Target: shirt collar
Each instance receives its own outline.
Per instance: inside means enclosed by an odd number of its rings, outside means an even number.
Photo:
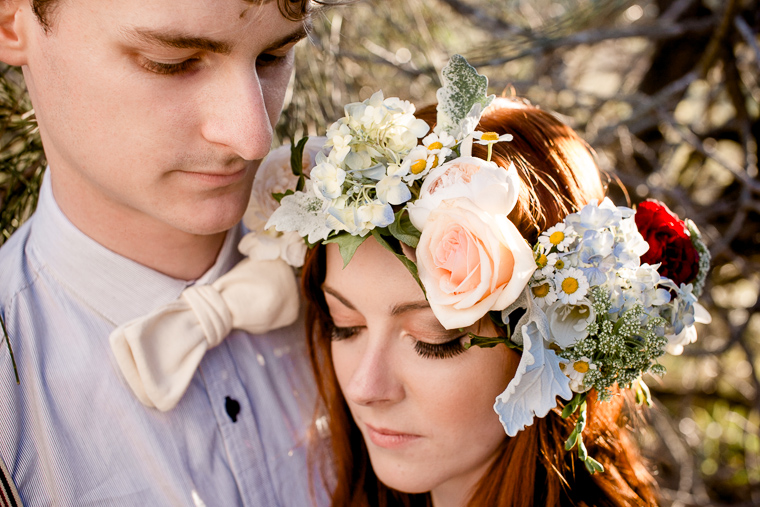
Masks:
[[[80,231],[61,211],[54,198],[48,169],[42,185],[28,245],[31,254],[38,258],[43,267],[62,284],[69,288],[82,301],[114,324],[118,325],[148,313],[159,306],[176,300],[184,289],[194,284],[210,284],[230,269],[244,257],[236,249],[243,232],[240,224],[230,230],[214,265],[196,281],[186,281],[173,278],[122,256],[106,248]]]

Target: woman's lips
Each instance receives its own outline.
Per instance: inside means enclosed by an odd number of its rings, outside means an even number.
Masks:
[[[367,436],[374,445],[387,449],[397,449],[409,445],[422,438],[420,435],[404,433],[384,428],[376,428],[364,422]]]

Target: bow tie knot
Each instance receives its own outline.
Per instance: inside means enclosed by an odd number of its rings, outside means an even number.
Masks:
[[[210,349],[216,346],[232,331],[232,315],[221,294],[212,285],[202,285],[188,288],[182,293],[181,298],[186,300],[197,319]]]
[[[299,301],[297,284],[292,268],[281,259],[265,260],[248,257],[212,284],[193,286],[183,291],[179,299],[155,310],[146,316],[135,319],[116,328],[109,337],[113,353],[128,385],[143,404],[165,411],[174,407],[186,391],[196,370],[207,350],[220,344],[234,328],[253,334],[259,334],[292,324],[298,317]]]

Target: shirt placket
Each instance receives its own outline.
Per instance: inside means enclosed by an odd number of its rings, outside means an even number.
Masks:
[[[199,371],[202,379],[205,384],[211,405],[228,455],[230,467],[238,485],[244,505],[254,507],[278,505],[272,485],[272,478],[269,471],[254,408],[251,404],[253,393],[247,393],[240,377],[228,344],[225,342],[208,353],[202,362]]]

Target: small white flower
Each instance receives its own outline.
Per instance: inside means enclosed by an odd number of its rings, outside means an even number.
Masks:
[[[561,363],[560,367],[570,380],[570,388],[575,392],[581,393],[587,391],[592,387],[584,385],[584,379],[587,372],[591,370],[596,370],[597,366],[592,361],[592,360],[584,356],[577,361],[571,362],[565,362]]]
[[[311,178],[315,194],[324,199],[335,199],[341,195],[343,182],[345,182],[346,172],[342,169],[325,161],[313,168],[311,172]]]
[[[487,132],[475,131],[473,134],[474,142],[479,144],[484,145],[494,144],[500,142],[507,142],[512,141],[513,137],[511,134],[507,134],[499,135],[494,132]]]
[[[400,176],[387,176],[379,181],[376,186],[377,197],[385,204],[400,205],[410,200],[412,196],[408,186],[402,179]]]
[[[578,212],[570,215],[565,219],[565,223],[573,227],[578,234],[582,235],[586,230],[599,231],[605,228],[617,228],[622,220],[622,211],[614,205],[609,198],[605,198],[599,205],[596,200],[591,201]]]
[[[531,293],[534,299],[542,308],[546,308],[553,304],[557,299],[557,294],[550,280],[546,279],[542,279],[542,280],[531,283]]]
[[[344,197],[334,200],[331,206],[327,208],[326,225],[329,229],[336,231],[346,231],[350,234],[355,235],[360,235],[364,232],[360,222],[357,216],[357,209],[353,206],[346,206]]]
[[[350,130],[347,125],[341,124],[338,128],[330,130],[327,135],[328,139],[326,146],[332,146],[333,148],[330,154],[330,158],[339,164],[342,163],[351,148],[350,143],[354,140]]]
[[[369,230],[375,227],[385,227],[394,222],[394,216],[392,208],[389,204],[375,201],[358,207],[356,216],[361,223],[362,228]]]
[[[553,247],[563,253],[574,239],[574,232],[573,228],[562,222],[561,222],[542,233],[539,237],[539,242],[548,252]]]
[[[456,143],[456,139],[444,132],[439,135],[435,133],[432,133],[423,138],[422,143],[427,150],[429,155],[434,158],[433,167],[437,167],[444,162],[446,158],[453,154],[451,149]]]
[[[576,268],[569,268],[561,272],[558,272],[555,279],[555,283],[558,299],[565,304],[576,304],[584,298],[588,292],[589,286],[587,279],[581,270]]]
[[[432,168],[435,160],[435,156],[431,156],[429,152],[424,146],[420,145],[413,148],[404,159],[397,173],[403,173],[405,181],[410,182],[422,178],[427,175]]]
[[[545,260],[543,268],[539,266],[541,274],[546,277],[552,277],[556,271],[562,270],[566,267],[568,267],[565,262],[560,256],[557,252],[545,255]]]

